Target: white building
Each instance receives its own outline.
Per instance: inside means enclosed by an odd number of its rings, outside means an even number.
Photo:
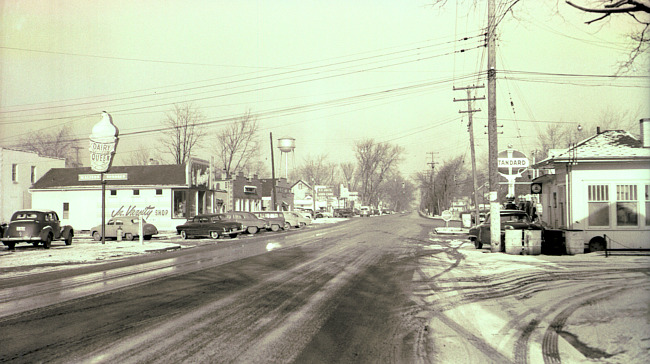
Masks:
[[[207,162],[193,157],[188,163],[179,165],[113,166],[106,176],[113,175],[121,179],[107,179],[105,191],[105,215],[107,220],[115,216],[143,216],[146,221],[154,224],[160,231],[173,231],[177,225],[184,223],[187,218],[204,213],[222,212],[224,201],[228,200],[229,193],[218,186]],[[87,167],[80,168],[53,168],[31,187],[34,208],[45,208],[55,210],[65,224],[72,225],[76,231],[87,230],[101,223],[102,211],[102,189],[100,180],[90,177],[99,175]]]
[[[650,248],[650,138],[648,134],[649,128],[642,123],[642,141],[638,140],[626,131],[619,130],[605,131],[589,138],[562,152],[556,154],[536,164],[536,168],[554,170],[554,174],[549,174],[538,177],[532,182],[542,184],[540,202],[543,206],[541,220],[551,228],[583,231],[584,242],[590,251],[601,250],[605,248]],[[643,119],[647,125],[650,119]]]
[[[8,222],[13,214],[16,210],[32,208],[32,196],[29,192],[29,188],[48,171],[52,168],[60,168],[65,167],[65,158],[40,157],[37,153],[20,151],[3,148],[0,148],[0,222]]]

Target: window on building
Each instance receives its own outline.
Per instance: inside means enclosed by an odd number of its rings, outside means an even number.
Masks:
[[[163,190],[161,189],[156,189],[156,195],[160,195],[159,196],[163,194]]]
[[[637,207],[638,203],[637,192],[637,185],[617,185],[616,188],[617,195],[616,208],[616,222],[617,226],[638,226],[638,211]]]
[[[117,194],[117,190],[113,189],[111,189],[110,192],[110,196],[116,196]]]
[[[17,164],[12,164],[12,182],[17,182]]]
[[[140,194],[140,190],[138,189],[134,189],[133,191],[133,195],[135,196],[139,196]]]
[[[177,190],[173,192],[173,216],[177,218],[182,218],[187,216],[187,191],[183,190]]]
[[[30,179],[31,183],[35,183],[36,173],[36,166],[31,166],[31,172]]]
[[[608,185],[588,185],[588,213],[589,211],[588,222],[588,226],[609,226],[609,196]]]
[[[68,202],[64,202],[63,205],[63,219],[68,219],[69,217],[69,204]]]
[[[650,185],[645,185],[645,224],[646,226],[650,226]]]

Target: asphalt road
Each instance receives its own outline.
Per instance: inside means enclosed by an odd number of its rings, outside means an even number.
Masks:
[[[583,267],[580,272],[561,270],[550,275],[520,271],[494,277],[476,276],[459,248],[458,240],[432,237],[433,222],[413,214],[360,218],[330,227],[227,241],[213,245],[60,274],[0,282],[0,289],[6,301],[0,309],[0,362],[176,363],[180,362],[243,363],[322,363],[529,362],[535,356],[547,362],[561,362],[557,331],[547,327],[562,328],[565,319],[587,302],[622,293],[620,282],[614,281],[591,287],[588,280],[614,273]],[[459,316],[459,306],[478,312],[479,305],[512,314],[497,340],[482,333],[481,324]],[[531,306],[522,313],[513,307],[542,290],[553,301],[553,290],[564,290],[573,280],[583,282],[586,288],[554,302],[554,310]],[[619,269],[625,283],[637,289],[648,287],[647,271]],[[594,348],[587,348],[590,355],[600,355]]]

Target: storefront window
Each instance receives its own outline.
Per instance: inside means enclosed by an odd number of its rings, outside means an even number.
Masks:
[[[176,218],[182,218],[187,217],[187,191],[183,190],[173,191],[173,216]]]
[[[617,195],[616,210],[617,226],[638,226],[637,196],[637,185],[617,185]]]
[[[589,211],[588,222],[589,226],[609,226],[609,202],[608,185],[588,185],[588,213]]]

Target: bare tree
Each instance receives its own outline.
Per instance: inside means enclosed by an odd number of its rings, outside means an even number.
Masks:
[[[355,154],[357,161],[357,177],[359,181],[361,189],[360,193],[363,204],[376,206],[379,200],[380,190],[382,184],[387,176],[396,169],[399,163],[402,159],[403,148],[399,146],[386,143],[375,143],[373,139],[368,139],[355,144]]]
[[[575,123],[561,124],[547,124],[542,130],[538,130],[538,140],[537,147],[540,153],[538,156],[543,158],[547,157],[550,149],[558,149],[567,148],[595,134],[598,127],[601,131],[610,130],[625,130],[630,132],[634,135],[638,135],[639,130],[636,126],[636,121],[638,118],[634,112],[630,110],[625,110],[619,111],[608,107],[601,111],[597,120],[593,121],[587,121],[583,124],[577,126]]]
[[[596,18],[586,22],[586,24],[590,24],[603,20],[608,17],[618,15],[627,15],[631,17],[639,24],[639,28],[628,35],[636,44],[630,52],[628,59],[619,66],[619,72],[628,70],[640,58],[638,57],[650,49],[650,0],[594,0],[590,2],[598,5],[590,6],[583,6],[577,2],[583,3],[587,0],[581,0],[571,1],[565,0],[565,3],[574,8],[587,13],[597,14]],[[504,0],[499,6],[503,10],[495,16],[497,25],[506,17],[508,13],[512,13],[517,4],[524,1],[518,0]],[[438,7],[442,7],[447,4],[448,0],[432,0],[432,5]],[[466,0],[465,2],[476,6],[484,2],[475,0]],[[556,0],[556,7],[559,8],[560,1]]]
[[[322,185],[331,186],[337,182],[337,165],[329,162],[327,154],[323,154],[313,157],[309,156],[304,160],[302,165],[297,168],[292,174],[294,180],[301,179],[309,183],[312,183],[316,185]]]
[[[630,67],[640,55],[647,51],[650,47],[650,0],[619,0],[615,1],[609,0],[600,0],[598,6],[593,7],[583,6],[570,1],[566,1],[567,4],[575,8],[588,13],[597,14],[598,17],[586,22],[586,24],[591,24],[602,20],[610,16],[622,14],[627,15],[631,17],[640,24],[640,29],[630,34],[630,38],[635,41],[636,45],[631,51],[627,61],[622,64],[620,69],[626,69]]]
[[[253,169],[251,164],[259,157],[259,141],[257,137],[258,124],[256,119],[249,110],[235,121],[222,129],[216,136],[215,153],[222,167],[229,175],[241,171],[249,171]]]
[[[389,208],[395,211],[400,211],[408,209],[413,199],[413,194],[415,189],[413,183],[403,178],[400,173],[395,173],[386,179],[386,183],[382,186],[381,199],[386,202]]]
[[[77,141],[73,137],[71,133],[71,128],[66,125],[57,130],[53,130],[49,132],[41,130],[31,133],[30,136],[22,139],[18,148],[19,150],[34,152],[41,156],[60,158],[65,159],[65,163],[66,167],[73,167],[79,165],[77,155],[75,149],[79,149]]]
[[[206,134],[201,124],[204,119],[203,114],[189,103],[183,104],[175,104],[173,110],[166,113],[166,117],[162,122],[166,127],[163,138],[160,139],[161,143],[173,157],[175,164],[182,164],[188,161],[191,156],[192,150]]]
[[[160,164],[160,158],[155,157],[150,148],[141,148],[141,149],[135,150],[130,152],[129,156],[126,160],[127,164],[132,166],[141,165],[145,165]]]
[[[340,166],[347,189],[348,187],[349,189],[352,185],[352,181],[354,177],[355,166],[354,163],[350,162],[341,162]]]

